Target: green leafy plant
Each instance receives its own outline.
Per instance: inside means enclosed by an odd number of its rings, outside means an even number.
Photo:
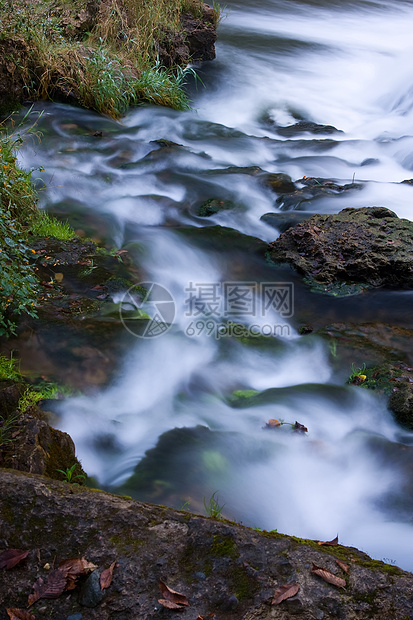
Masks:
[[[220,504],[219,501],[218,491],[215,491],[212,495],[208,501],[204,497],[204,506],[206,513],[209,517],[217,518],[218,519],[222,518],[222,511],[226,504]]]
[[[188,511],[189,509],[190,504],[190,500],[188,499],[180,506],[180,510],[183,511]]]
[[[33,251],[28,247],[28,226],[37,213],[36,203],[37,197],[31,183],[31,171],[26,171],[20,168],[17,162],[15,154],[16,149],[23,141],[22,135],[7,128],[3,122],[0,126],[0,335],[6,336],[15,333],[15,322],[17,317],[24,312],[34,317],[38,316],[35,307],[37,291],[37,282],[34,272],[32,262]],[[35,128],[35,122],[30,128],[24,131],[23,135],[29,134]],[[25,122],[28,112],[21,122]]]
[[[15,359],[13,356],[13,352],[11,352],[9,357],[4,356],[0,356],[0,380],[9,380],[18,381],[22,379],[22,376],[20,370],[20,360]]]
[[[330,352],[333,358],[336,358],[337,356],[337,342],[336,340],[332,340],[329,342],[329,346]]]
[[[42,398],[41,393],[33,391],[29,386],[22,395],[19,400],[17,408],[21,413],[23,413],[32,407],[36,406]]]
[[[366,366],[365,362],[361,367],[356,367],[353,362],[352,367],[352,371],[347,381],[349,383],[361,383],[365,381],[366,380],[366,376],[365,372],[366,370]]]
[[[63,474],[64,478],[64,482],[65,481],[69,483],[74,483],[78,479],[84,481],[85,481],[86,477],[84,474],[76,474],[74,473],[77,467],[78,467],[78,463],[74,463],[70,468],[66,468],[65,470],[59,469],[56,470],[60,473]]]
[[[30,228],[33,235],[44,237],[53,237],[62,241],[71,240],[75,235],[73,228],[69,225],[67,221],[60,221],[43,211],[38,210],[33,219]]]
[[[17,428],[18,413],[16,412],[10,415],[0,414],[0,448],[4,447],[6,444],[10,443],[14,440],[13,435],[13,431]]]
[[[28,238],[22,231],[17,221],[11,216],[11,212],[3,207],[0,202],[0,335],[15,334],[16,319],[23,311],[33,317],[38,317],[35,307],[37,296],[37,282],[31,261],[32,252],[26,244]]]

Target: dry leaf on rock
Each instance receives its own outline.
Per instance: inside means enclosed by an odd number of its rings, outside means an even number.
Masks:
[[[52,599],[58,598],[66,590],[67,574],[59,569],[54,569],[48,576],[47,580],[45,581],[40,577],[33,586],[34,592],[33,594],[29,595],[28,601],[29,607],[41,598]]]
[[[183,611],[185,607],[181,604],[176,603],[172,601],[165,599],[158,599],[158,601],[162,606],[166,608],[171,609],[178,611]]]
[[[0,568],[4,568],[8,571],[25,559],[28,555],[30,551],[24,551],[16,549],[8,549],[0,554]]]
[[[10,619],[11,620],[35,620],[35,616],[34,616],[29,612],[27,610],[15,608],[7,608],[6,611],[7,612]]]
[[[182,610],[184,607],[190,605],[186,596],[175,591],[170,588],[162,581],[160,581],[159,586],[164,598],[162,599],[158,599],[158,602],[169,609]]]
[[[81,558],[71,558],[60,562],[58,569],[63,572],[66,576],[66,590],[72,590],[76,587],[79,577],[87,575],[94,571],[98,567],[92,563],[87,561],[84,557]]]
[[[342,561],[338,560],[336,560],[337,565],[346,573],[349,574],[349,565]]]
[[[320,567],[313,564],[312,572],[320,577],[327,582],[338,587],[345,588],[346,586],[346,581],[342,578],[335,575],[326,569]]]
[[[98,567],[92,563],[87,561],[84,557],[80,558],[73,558],[64,560],[60,563],[58,568],[63,572],[66,572],[66,574],[75,576],[86,575],[93,571]]]
[[[272,605],[278,605],[283,601],[296,595],[299,590],[299,583],[294,583],[292,584],[287,584],[279,586],[276,590],[273,597],[272,601]]]
[[[103,590],[107,588],[111,585],[113,577],[113,571],[116,565],[116,559],[110,566],[110,567],[102,571],[101,575],[100,576],[100,584],[101,590]]]
[[[318,545],[331,546],[337,546],[338,544],[338,534],[333,540],[329,541],[318,541]]]

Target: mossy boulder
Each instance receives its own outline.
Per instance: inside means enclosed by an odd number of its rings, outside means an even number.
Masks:
[[[383,207],[365,207],[363,208],[347,208],[334,215],[316,215],[281,234],[277,240],[268,245],[268,259],[275,263],[288,263],[307,278],[308,282],[317,290],[328,293],[333,293],[337,287],[348,287],[343,293],[353,294],[361,291],[360,286],[413,289],[413,222],[400,218],[393,212]]]
[[[186,595],[189,605],[179,613],[184,620],[214,616],[223,620],[266,620],[273,618],[313,620],[317,618],[356,618],[360,620],[401,620],[413,616],[413,589],[412,574],[373,559],[357,549],[340,545],[321,548],[317,542],[269,532],[258,532],[237,524],[143,503],[74,485],[9,470],[0,470],[0,549],[21,549],[29,552],[25,561],[7,572],[7,577],[0,582],[0,608],[27,608],[27,599],[39,577],[48,578],[47,564],[56,566],[68,558],[83,557],[97,566],[94,581],[98,583],[98,576],[115,561],[111,586],[94,599],[93,606],[86,605],[85,591],[94,585],[84,581],[73,590],[54,599],[44,598],[30,608],[31,614],[63,620],[81,616],[89,620],[136,619],[149,620],[174,613],[161,607],[160,579],[175,591]],[[278,586],[297,582],[299,589],[295,596],[276,605],[271,603]],[[339,588],[311,572],[314,564],[345,580],[345,586]],[[349,566],[347,575],[337,563],[337,559]]]
[[[32,405],[26,408],[21,407],[23,394],[29,389],[27,384],[22,382],[4,381],[0,383],[0,437],[0,466],[30,473],[41,474],[60,480],[64,479],[64,475],[59,470],[65,471],[74,466],[73,475],[84,476],[84,472],[75,454],[75,447],[72,439],[68,434],[53,428],[48,423],[46,414],[36,405]]]
[[[244,234],[232,228],[218,225],[213,226],[205,226],[201,228],[191,227],[180,227],[175,229],[176,232],[190,240],[193,243],[203,248],[209,248],[219,250],[225,252],[246,252],[252,255],[256,255],[264,257],[267,247],[266,243],[259,238]]]

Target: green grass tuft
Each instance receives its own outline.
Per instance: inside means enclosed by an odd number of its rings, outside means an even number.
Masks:
[[[69,225],[67,221],[61,221],[43,211],[38,211],[32,220],[30,228],[33,235],[43,237],[53,237],[62,241],[67,241],[73,239],[75,236],[75,230]]]

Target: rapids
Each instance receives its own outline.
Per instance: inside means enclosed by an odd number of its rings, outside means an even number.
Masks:
[[[188,85],[193,109],[183,113],[149,105],[135,107],[119,122],[61,104],[37,103],[34,111],[45,110],[39,124],[43,140],[27,144],[21,152],[22,164],[46,168],[38,177],[42,207],[76,222],[92,212],[109,245],[128,248],[144,271],[146,282],[157,282],[173,296],[175,310],[172,327],[159,337],[138,338],[131,332],[130,348],[113,383],[100,392],[69,399],[61,405],[59,427],[72,435],[84,468],[101,487],[179,508],[189,499],[189,508],[204,513],[204,503],[217,491],[225,516],[251,526],[324,541],[339,535],[340,543],[357,547],[376,557],[413,571],[413,496],[407,491],[413,463],[413,435],[397,427],[383,399],[358,387],[344,386],[347,372],[335,370],[331,353],[320,337],[299,335],[297,327],[305,321],[327,324],[335,320],[384,320],[412,328],[411,308],[412,294],[378,291],[355,298],[337,300],[311,294],[294,274],[270,266],[248,251],[220,249],[208,244],[208,230],[203,230],[203,244],[192,234],[181,234],[180,227],[200,228],[220,224],[268,242],[279,234],[260,220],[261,215],[278,210],[273,193],[246,171],[225,172],[228,167],[258,166],[268,172],[283,172],[297,180],[305,176],[331,178],[340,183],[362,182],[363,189],[301,203],[301,211],[334,213],[348,206],[383,205],[412,220],[412,186],[400,183],[413,176],[413,100],[412,37],[413,1],[332,0],[229,0],[218,31],[217,60],[195,68],[202,80]],[[134,490],[128,478],[165,431],[200,426],[212,431],[193,440],[175,437],[158,455],[159,467],[145,470],[146,487]],[[264,317],[258,302],[263,283],[291,283],[288,309],[269,307]],[[219,331],[220,321],[232,321],[273,336],[270,345],[258,346]],[[305,133],[286,139],[276,130],[301,120],[336,126],[341,132],[325,135]],[[228,303],[223,283],[253,286],[248,313]],[[234,390],[270,390],[268,401],[247,407],[234,403]],[[236,205],[207,219],[197,216],[196,207],[215,197]],[[308,434],[291,433],[286,425],[275,431],[262,429],[270,417],[306,425]],[[404,446],[411,459],[405,469],[393,462],[391,449]],[[181,146],[161,146],[153,141],[166,139]],[[191,293],[199,300],[191,306]]]

